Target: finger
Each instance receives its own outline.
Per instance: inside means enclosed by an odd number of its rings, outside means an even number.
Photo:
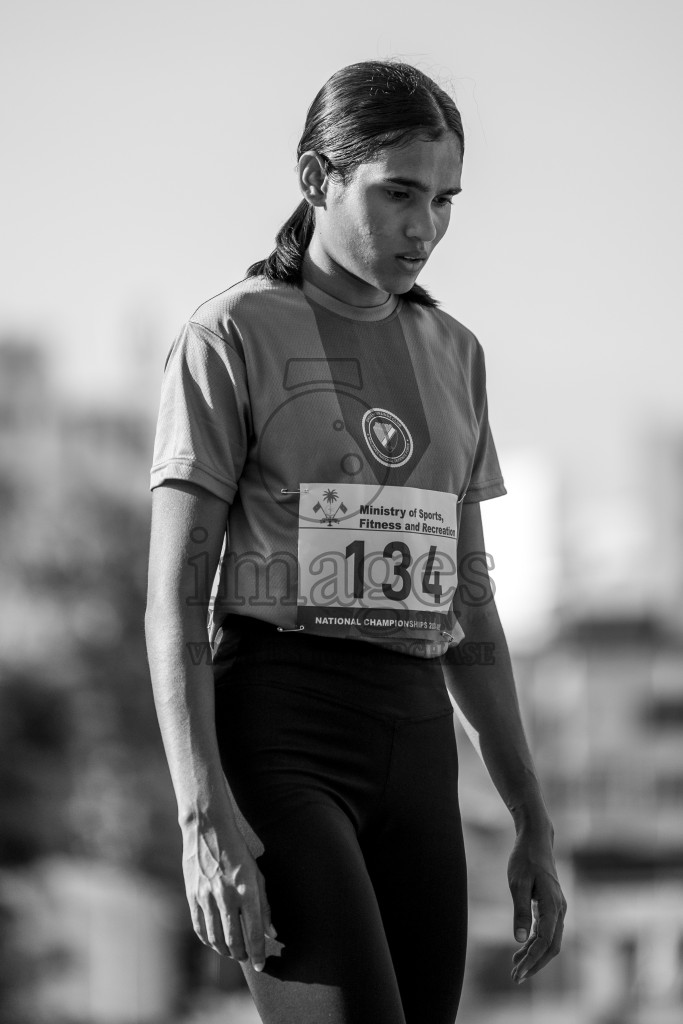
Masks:
[[[234,954],[230,949],[230,943],[229,939],[230,933],[230,926],[231,914],[222,889],[219,889],[215,896],[216,906],[220,921],[222,931],[225,941],[228,957],[234,958]]]
[[[196,902],[192,901],[190,905],[190,911],[193,928],[198,937],[204,945],[209,945],[208,938],[206,931],[203,914]]]
[[[524,951],[519,950],[513,959],[517,958],[517,962],[512,975],[514,981],[521,981],[530,969],[545,953],[551,943],[556,923],[556,917],[554,913],[547,914],[539,910],[538,906],[534,901],[533,908],[534,919],[531,935]]]
[[[262,875],[259,875],[258,883],[259,887],[260,904],[262,908],[262,918],[264,931],[272,938],[276,938],[277,932],[272,923],[270,906],[268,902],[265,890],[265,883]]]
[[[537,961],[535,965],[525,972],[524,976],[524,980],[538,973],[551,960],[560,952],[564,923],[562,920],[558,920],[553,939],[546,953]]]
[[[567,907],[566,901],[563,896],[557,919],[552,940],[547,950],[533,966],[527,969],[523,966],[518,969],[518,975],[524,974],[525,977],[529,977],[538,972],[552,959],[560,952],[563,934],[566,911]]]
[[[250,959],[255,970],[261,971],[265,964],[265,938],[261,905],[258,890],[245,896],[241,908],[242,925],[244,932]]]
[[[213,898],[210,895],[207,899],[208,906],[204,903],[200,904],[203,912],[206,924],[206,931],[210,946],[218,953],[223,956],[230,956],[230,951],[227,946],[219,913]]]
[[[529,936],[532,923],[531,904],[531,882],[528,878],[517,882],[509,883],[513,900],[514,913],[513,918],[513,932],[517,941],[525,942]]]
[[[527,968],[523,966],[520,970],[512,975],[514,981],[519,984],[527,980],[531,977],[538,973],[558,954],[560,950],[562,931],[562,927],[559,927],[556,932],[556,936],[551,944],[543,955],[532,966]]]
[[[228,919],[228,929],[227,942],[231,953],[233,957],[241,962],[246,962],[249,958],[244,939],[240,918],[239,905],[234,904],[230,904]]]
[[[531,900],[532,916],[532,920],[531,929],[523,946],[518,949],[513,955],[512,959],[513,963],[519,963],[527,954],[537,937],[538,933],[538,922],[539,918],[537,901]]]
[[[540,969],[536,966],[545,958],[553,943],[558,924],[562,917],[562,909],[561,905],[552,906],[547,912],[543,912],[539,902],[539,912],[537,934],[534,940],[530,944],[524,956],[518,961],[512,974],[513,980],[517,982],[521,981],[531,973],[533,968]],[[561,932],[557,938],[561,939]]]

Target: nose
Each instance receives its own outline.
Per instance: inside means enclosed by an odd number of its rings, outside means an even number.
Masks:
[[[409,224],[406,230],[407,237],[416,239],[426,243],[434,240],[438,236],[438,231],[435,214],[430,205],[413,211]]]

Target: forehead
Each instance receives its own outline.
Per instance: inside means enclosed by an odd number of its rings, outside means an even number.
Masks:
[[[460,140],[450,131],[444,138],[432,141],[418,139],[400,147],[391,147],[380,150],[373,160],[360,165],[358,169],[358,178],[368,183],[393,177],[408,177],[418,179],[431,187],[434,192],[444,191],[459,187],[462,169],[462,160]]]

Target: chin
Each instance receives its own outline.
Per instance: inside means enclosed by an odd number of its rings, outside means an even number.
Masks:
[[[403,273],[395,273],[388,272],[385,276],[381,275],[369,274],[364,278],[359,278],[369,285],[381,291],[396,295],[401,295],[410,291],[416,282],[418,275]]]
[[[402,276],[399,278],[388,282],[382,286],[383,290],[387,291],[395,295],[403,295],[410,291],[416,282],[416,278],[412,279]]]
[[[390,274],[386,278],[378,279],[372,282],[375,287],[383,291],[398,295],[408,292],[416,282],[418,275],[402,274]]]
[[[398,284],[395,288],[392,289],[393,294],[400,295],[405,294],[411,290],[413,286],[417,283],[417,277],[413,281],[407,284],[405,283]]]

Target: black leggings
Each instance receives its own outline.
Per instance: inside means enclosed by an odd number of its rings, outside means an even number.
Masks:
[[[242,633],[233,665],[215,668],[217,733],[224,772],[247,828],[255,833],[259,868],[263,874],[278,941],[266,940],[267,958],[263,973],[241,965],[263,1024],[454,1024],[461,991],[467,940],[467,890],[465,858],[457,791],[458,767],[452,708],[443,678],[442,659],[425,660],[383,649],[364,641],[279,632],[271,625],[245,616],[229,616]]]

